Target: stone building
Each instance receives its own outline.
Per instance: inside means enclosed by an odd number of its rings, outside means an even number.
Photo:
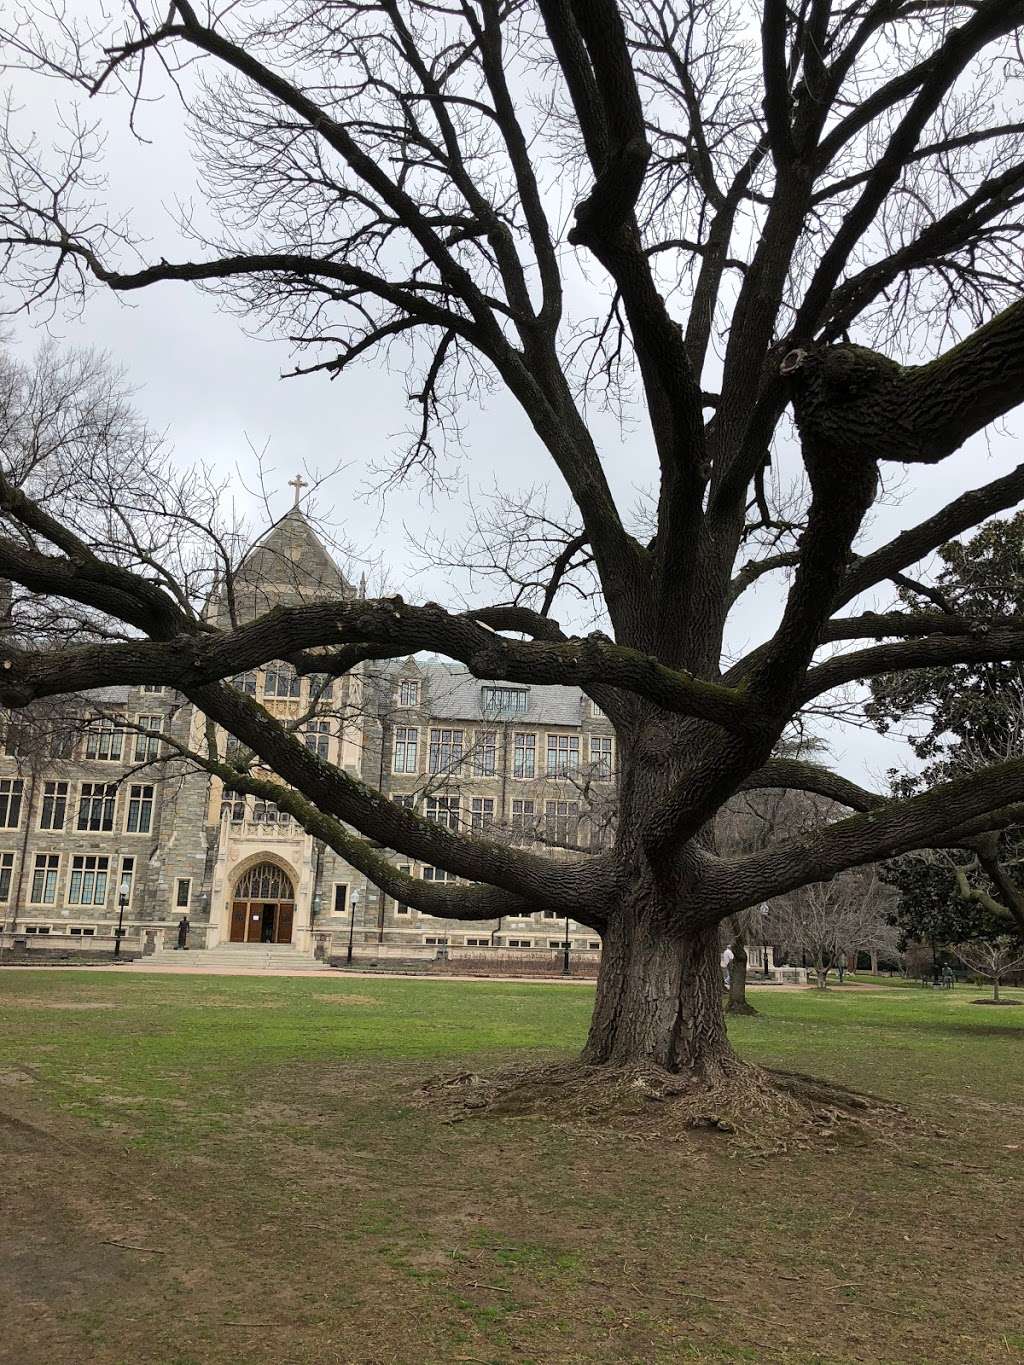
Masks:
[[[397,903],[272,804],[236,793],[176,756],[175,744],[198,748],[205,719],[180,697],[164,688],[122,687],[78,697],[60,736],[10,716],[0,768],[0,942],[66,947],[111,946],[120,919],[126,948],[145,951],[172,946],[181,916],[189,917],[191,949],[244,950],[255,943],[309,956],[343,954],[350,943],[358,955],[442,948],[561,948],[567,925],[552,912],[474,924],[441,920]],[[573,857],[610,839],[614,822],[615,742],[611,726],[591,701],[576,689],[485,683],[452,664],[413,658],[382,665],[362,665],[341,679],[299,678],[289,665],[273,663],[233,680],[277,717],[293,720],[308,747],[362,780],[441,823]],[[208,603],[208,619],[246,621],[278,605],[357,594],[296,506],[253,546],[231,581]],[[599,948],[594,931],[570,921],[567,931],[574,950]],[[448,873],[393,855],[415,877],[444,881]]]

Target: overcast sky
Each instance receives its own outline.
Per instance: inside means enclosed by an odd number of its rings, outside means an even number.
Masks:
[[[412,600],[445,599],[445,586],[437,573],[413,578],[405,528],[458,530],[465,518],[467,493],[549,483],[554,504],[564,498],[556,470],[512,401],[501,395],[488,396],[485,409],[465,412],[464,482],[454,493],[430,496],[415,484],[391,493],[385,503],[359,495],[369,465],[378,461],[407,423],[401,379],[375,359],[332,383],[322,376],[285,380],[278,377],[295,363],[287,344],[247,336],[239,319],[221,310],[215,300],[187,285],[163,284],[122,299],[96,290],[79,318],[18,317],[12,343],[27,355],[44,329],[71,343],[97,345],[126,370],[139,409],[154,428],[165,431],[180,463],[206,462],[228,476],[241,469],[250,485],[255,482],[252,449],[266,449],[273,512],[280,516],[292,502],[288,480],[302,468],[324,472],[345,465],[320,492],[317,509],[354,548],[389,565],[389,584]],[[194,182],[179,107],[171,97],[144,109],[138,125],[149,143],[139,144],[127,131],[123,101],[91,102],[87,113],[102,118],[108,135],[105,160],[110,211],[129,213],[151,259],[186,255],[171,219],[175,199],[189,200]],[[879,507],[865,544],[878,543],[928,515],[961,491],[1009,470],[1020,458],[1011,434],[991,433],[937,466],[916,466],[904,484],[899,505]],[[655,465],[646,428],[638,412],[624,433],[610,417],[597,417],[596,432],[603,461],[624,511],[635,505],[638,488],[653,481]],[[853,778],[880,784],[885,769],[906,760],[906,749],[865,731],[845,727],[828,733],[836,766]],[[23,76],[15,83],[18,129],[35,131],[44,146],[60,136],[61,101],[66,107],[69,91],[55,83]],[[736,649],[764,638],[779,602],[777,589],[769,588],[745,596],[729,641]],[[887,483],[898,482],[902,471],[888,467]],[[249,500],[239,482],[235,492],[243,504]]]

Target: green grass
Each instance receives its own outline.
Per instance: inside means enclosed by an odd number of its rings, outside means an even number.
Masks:
[[[192,977],[18,969],[0,973],[0,1141],[4,1141],[11,1253],[0,1253],[0,1300],[45,1305],[17,1316],[6,1343],[24,1365],[253,1362],[678,1361],[878,1362],[1024,1360],[1024,1284],[1015,1234],[1024,1186],[1024,1011],[972,1005],[976,989],[755,993],[759,1014],[731,1026],[738,1050],[765,1065],[815,1074],[904,1103],[915,1122],[898,1142],[836,1143],[753,1161],[717,1135],[664,1145],[605,1130],[490,1117],[451,1126],[413,1102],[418,1082],[439,1071],[496,1069],[510,1059],[559,1057],[581,1046],[592,1000],[591,987],[338,978]]]

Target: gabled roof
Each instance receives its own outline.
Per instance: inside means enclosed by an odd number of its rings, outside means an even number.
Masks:
[[[265,589],[271,586],[294,590],[303,589],[306,595],[355,596],[355,589],[345,578],[301,510],[294,506],[259,538],[245,556],[235,576],[235,582]]]

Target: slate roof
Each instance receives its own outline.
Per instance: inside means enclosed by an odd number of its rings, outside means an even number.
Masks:
[[[478,721],[512,720],[572,727],[579,726],[584,718],[587,698],[580,689],[549,685],[490,684],[471,675],[462,665],[436,660],[411,660],[393,662],[390,671],[410,677],[419,676],[424,684],[424,695],[420,709],[439,719]],[[526,711],[496,713],[483,706],[483,689],[493,685],[521,689],[529,693]]]

